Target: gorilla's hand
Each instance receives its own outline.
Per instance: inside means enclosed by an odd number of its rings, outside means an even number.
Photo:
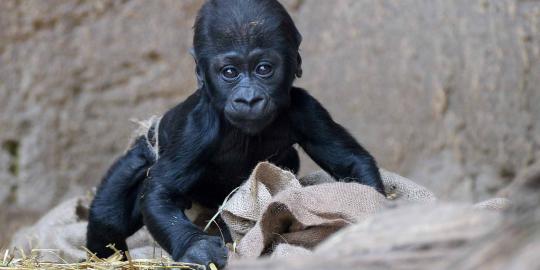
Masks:
[[[180,258],[173,258],[177,261],[182,262],[199,264],[204,265],[207,267],[212,263],[216,265],[220,269],[226,266],[228,255],[228,251],[226,247],[223,243],[220,237],[214,236],[205,236],[195,242],[194,242]]]

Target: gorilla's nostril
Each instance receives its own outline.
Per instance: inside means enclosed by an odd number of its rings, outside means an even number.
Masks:
[[[248,106],[252,107],[258,103],[264,100],[264,98],[259,96],[248,99],[244,98],[238,98],[234,99],[234,102],[238,104],[248,105]]]
[[[249,104],[250,105],[252,106],[262,101],[264,99],[261,97],[256,97],[252,99]]]
[[[235,103],[248,104],[247,100],[246,100],[243,98],[238,98],[234,99],[234,101]]]

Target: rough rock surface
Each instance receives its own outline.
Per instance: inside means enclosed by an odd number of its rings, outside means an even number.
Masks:
[[[326,105],[336,120],[344,125],[372,152],[383,166],[416,180],[437,193],[438,197],[474,201],[486,198],[513,181],[516,174],[540,158],[540,2],[519,0],[410,0],[338,0],[286,0],[286,4],[303,34],[304,77],[297,84],[307,88]],[[195,87],[193,62],[189,54],[194,16],[202,0],[126,1],[24,1],[0,0],[0,147],[0,202],[1,208],[0,247],[11,229],[20,223],[26,223],[58,202],[95,186],[115,157],[124,150],[134,126],[129,120],[161,113],[190,94]],[[314,163],[304,162],[304,172],[314,169]]]

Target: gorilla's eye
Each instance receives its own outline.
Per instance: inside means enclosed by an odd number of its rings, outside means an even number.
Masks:
[[[222,69],[222,75],[224,78],[229,80],[237,78],[239,76],[239,72],[238,71],[235,67],[229,66],[228,66]]]
[[[262,77],[268,77],[272,75],[273,70],[271,65],[267,63],[263,63],[263,64],[258,65],[255,70],[256,74]]]

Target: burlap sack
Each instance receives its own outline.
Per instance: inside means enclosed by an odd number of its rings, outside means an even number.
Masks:
[[[283,253],[283,248],[280,244],[274,252],[271,259],[243,260],[234,260],[229,263],[228,270],[297,270],[310,269],[314,270],[379,269],[406,270],[428,270],[443,269],[448,270],[463,269],[455,266],[454,262],[462,260],[468,256],[460,258],[465,250],[469,255],[473,252],[482,253],[482,247],[478,247],[474,250],[468,250],[477,243],[484,241],[489,242],[493,234],[508,235],[508,232],[499,231],[504,220],[502,213],[498,211],[479,210],[472,206],[465,204],[441,202],[419,204],[408,204],[374,213],[362,221],[342,229],[315,247],[312,253],[305,254],[310,250],[302,250],[296,253]],[[514,268],[495,268],[475,267],[470,269],[516,269]],[[486,258],[491,261],[499,255],[494,255]],[[516,268],[520,269],[539,269],[537,268]]]
[[[383,208],[387,208],[395,202],[432,202],[436,200],[434,195],[428,190],[401,176],[382,170],[381,172],[386,192],[392,200],[387,199],[370,187],[354,183],[337,182],[324,172],[318,172],[309,175],[299,180],[291,173],[283,170],[267,162],[263,162],[256,167],[248,180],[239,189],[225,205],[221,215],[231,231],[233,238],[237,243],[235,253],[239,256],[245,258],[257,257],[264,254],[295,254],[307,252],[302,248],[312,248],[338,230],[349,224],[357,222]]]
[[[478,209],[491,210],[500,211],[508,209],[512,204],[511,201],[505,198],[494,198],[476,204],[475,203],[474,208]]]
[[[77,262],[86,259],[86,252],[83,248],[86,244],[86,235],[88,211],[91,198],[87,196],[83,196],[68,200],[55,207],[40,219],[37,223],[32,226],[21,229],[13,236],[10,246],[22,249],[26,254],[30,254],[31,250],[37,251],[42,261],[59,262]],[[146,229],[144,227],[126,241],[128,245],[131,257],[136,259],[159,258],[163,256],[168,256],[166,252],[160,248],[154,241]]]
[[[439,202],[424,204],[412,204],[384,210],[374,214],[362,221],[337,232],[317,246],[312,253],[307,255],[299,253],[291,257],[280,257],[276,254],[273,259],[236,260],[229,262],[228,269],[234,270],[296,270],[311,269],[315,270],[376,269],[430,270],[439,269],[451,270],[458,269],[540,269],[540,260],[537,253],[540,248],[540,207],[540,192],[540,162],[519,173],[511,185],[499,194],[512,200],[497,198],[473,205],[451,202]],[[493,211],[502,209],[506,211]]]
[[[292,173],[283,170],[269,163],[260,163],[249,178],[224,206],[222,215],[237,243],[234,255],[252,258],[271,253],[273,257],[280,257],[310,254],[312,248],[342,228],[350,224],[367,220],[381,209],[394,208],[402,202],[432,203],[436,200],[434,195],[428,190],[401,176],[381,170],[384,186],[390,200],[369,187],[353,183],[336,183],[326,172],[316,172],[298,180]],[[54,208],[31,227],[25,228],[16,233],[12,240],[11,247],[20,247],[28,254],[31,249],[50,249],[38,251],[43,261],[62,262],[62,261],[75,262],[87,258],[83,248],[85,244],[88,212],[90,197],[79,197],[67,201]],[[131,257],[135,259],[144,259],[168,256],[166,252],[159,248],[144,227],[127,241]],[[200,226],[204,226],[213,212],[194,207],[185,213]],[[509,204],[506,199],[496,199],[474,206],[483,209],[503,209]],[[394,219],[396,229],[403,222]]]

